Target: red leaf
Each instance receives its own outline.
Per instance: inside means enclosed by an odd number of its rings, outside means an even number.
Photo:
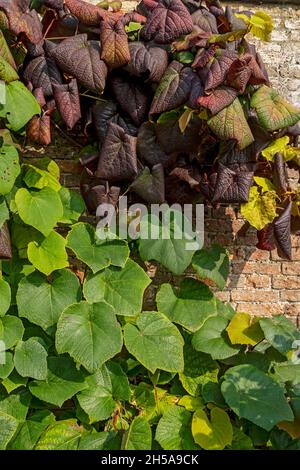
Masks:
[[[103,59],[109,67],[111,69],[117,68],[122,66],[126,64],[130,61],[130,55],[128,43],[128,38],[123,25],[121,21],[117,21],[111,17],[110,19],[101,22],[100,27],[101,51],[101,59]]]
[[[163,49],[159,47],[147,47],[141,42],[130,42],[129,46],[130,56],[130,63],[126,66],[126,70],[132,75],[146,79],[148,79],[154,82],[159,82],[168,66],[168,56],[167,52]]]
[[[52,79],[56,84],[62,83],[62,78],[61,74],[56,65],[54,60],[50,58],[47,58],[43,55],[42,55],[31,60],[27,65],[24,70],[23,75],[26,81],[32,83],[34,89],[37,88],[42,88],[44,93],[45,97],[51,97],[53,94],[52,83]]]
[[[27,126],[27,136],[29,140],[35,143],[45,146],[49,145],[51,142],[51,122],[50,117],[46,112],[41,116],[34,116],[30,121]]]
[[[166,44],[170,43],[182,35],[190,33],[193,28],[193,24],[191,16],[187,9],[181,1],[182,0],[159,0],[158,4],[153,8],[141,33],[143,38],[147,41],[153,40],[158,43]]]
[[[134,179],[137,173],[136,138],[128,135],[121,127],[114,123],[110,123],[108,129],[105,140],[101,150],[98,167],[96,172],[96,176],[112,182],[119,181],[129,181]]]
[[[65,84],[61,85],[54,84],[53,86],[55,102],[63,120],[69,129],[72,129],[81,117],[80,100],[77,83],[77,82],[74,78],[69,84]]]
[[[217,26],[217,22],[215,16],[206,9],[204,8],[200,8],[191,15],[192,17],[193,23],[198,26],[203,30],[211,34],[218,34],[219,32]]]
[[[236,52],[220,49],[218,49],[215,56],[212,60],[206,67],[207,73],[207,77],[205,83],[205,91],[215,88],[220,85],[225,81],[228,71],[234,61],[237,57],[237,53]]]
[[[39,43],[43,39],[41,22],[37,13],[35,10],[30,10],[31,0],[0,0],[0,10],[3,10],[8,18],[10,30],[16,35],[23,33],[28,40],[35,44]]]
[[[194,61],[191,66],[193,68],[202,68],[206,66],[214,55],[218,46],[214,44],[207,49],[199,49],[196,54]]]
[[[79,34],[79,35],[66,39],[60,43],[57,47],[50,51],[50,55],[54,58],[61,69],[66,73],[76,78],[80,84],[90,90],[102,93],[104,89],[107,72],[107,68],[105,64],[100,58],[100,45],[98,41],[87,41],[87,34]]]
[[[275,249],[274,234],[274,229],[273,224],[269,224],[261,230],[257,232],[258,243],[256,245],[257,248],[263,250],[267,251],[271,251]]]
[[[108,16],[107,12],[103,9],[97,6],[87,2],[80,0],[65,0],[65,4],[73,15],[77,18],[83,23],[89,26],[99,26],[100,21],[104,19]]]
[[[147,18],[136,11],[132,11],[123,15],[120,19],[121,22],[124,26],[129,24],[130,22],[134,22],[142,24],[145,24],[147,20]]]
[[[238,90],[240,93],[244,93],[245,90],[248,83],[249,82],[254,85],[266,83],[266,79],[261,70],[254,57],[250,54],[245,54],[234,61],[228,71],[227,78],[227,83]]]
[[[214,90],[208,95],[203,96],[199,97],[198,101],[198,105],[202,106],[206,108],[214,115],[221,111],[223,109],[228,106],[234,101],[238,94],[237,90],[233,88],[225,87],[221,87]]]

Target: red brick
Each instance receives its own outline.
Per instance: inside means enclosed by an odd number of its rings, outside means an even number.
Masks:
[[[282,273],[286,275],[300,275],[300,262],[296,262],[290,261],[292,262],[283,262],[282,265]]]
[[[230,275],[228,281],[226,288],[226,289],[241,288],[245,287],[246,277],[245,275]]]
[[[280,263],[271,263],[273,262],[263,263],[253,262],[249,261],[251,262],[239,262],[233,263],[232,268],[232,270],[233,274],[237,274],[241,273],[246,274],[250,273],[250,274],[254,273],[259,274],[279,274],[281,271],[281,267]]]
[[[296,289],[300,288],[300,276],[287,276],[281,275],[279,276],[274,276],[272,280],[272,287],[276,289]]]
[[[280,292],[280,297],[282,301],[296,302],[300,302],[300,290],[285,290]]]
[[[285,305],[285,309],[284,313],[290,316],[299,316],[300,318],[300,301],[299,303],[295,302],[297,303],[288,303]]]
[[[250,303],[240,303],[236,306],[237,311],[244,312],[259,316],[270,316],[276,314],[283,314],[284,312],[284,305],[277,303],[276,304],[272,303],[254,303],[248,302]]]
[[[246,247],[246,257],[248,261],[266,261],[270,259],[270,252],[268,251],[255,249],[257,250],[253,251],[252,251],[251,247],[250,249],[247,249]]]
[[[238,302],[278,302],[279,298],[279,293],[274,291],[258,289],[235,289],[231,291],[231,300]]]
[[[271,286],[271,278],[269,275],[249,274],[250,275],[245,275],[245,283],[246,287],[259,288],[270,288]]]

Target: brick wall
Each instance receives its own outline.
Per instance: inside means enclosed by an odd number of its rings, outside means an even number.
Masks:
[[[274,313],[283,313],[288,315],[297,322],[300,321],[300,237],[293,236],[293,263],[280,260],[275,252],[271,253],[260,251],[255,248],[256,236],[250,229],[244,237],[236,237],[236,233],[243,225],[243,220],[235,209],[230,207],[217,209],[206,208],[206,237],[207,243],[219,243],[227,247],[230,253],[232,265],[230,278],[225,291],[217,294],[220,298],[233,303],[239,310],[261,315],[268,315]],[[300,106],[300,0],[294,0],[292,4],[277,5],[278,1],[268,2],[256,2],[264,5],[252,5],[254,9],[262,8],[273,16],[275,22],[275,29],[272,43],[258,44],[258,48],[267,66],[274,86],[280,90],[285,96]],[[61,166],[63,183],[72,188],[78,188],[78,167],[74,162],[74,158],[78,153],[78,149],[68,141],[62,140],[60,135],[57,142],[58,146],[52,145],[44,152],[56,159]],[[150,307],[153,302],[155,292],[161,281],[177,283],[179,281],[169,274],[149,264],[149,272],[153,279],[153,284],[148,292],[147,303]],[[251,3],[227,2],[235,7],[246,8],[251,7]],[[123,3],[124,8],[129,9],[135,5],[136,1],[128,1]],[[28,150],[30,154],[38,155],[32,148]],[[99,0],[91,0],[94,4]]]

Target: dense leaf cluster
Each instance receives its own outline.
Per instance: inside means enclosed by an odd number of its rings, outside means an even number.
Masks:
[[[270,220],[278,244],[287,250],[282,241],[291,217],[287,208],[278,219],[277,181],[284,183],[281,170],[297,156],[285,129],[300,117],[269,85],[258,57],[248,49],[243,35],[249,30],[266,38],[270,32],[268,16],[247,14],[236,19],[216,1],[206,1],[208,8],[188,6],[192,13],[178,0],[144,1],[137,12],[121,15],[78,0],[35,1],[31,4],[44,14],[43,21],[27,0],[0,1],[1,25],[5,33],[0,35],[0,90],[6,97],[0,105],[1,129],[0,172],[0,257],[2,261],[0,281],[0,449],[30,450],[125,449],[300,449],[300,396],[299,331],[286,317],[253,318],[246,313],[235,313],[231,306],[220,302],[210,288],[211,284],[223,290],[230,270],[227,251],[217,246],[195,252],[185,250],[188,237],[128,242],[106,231],[107,238],[100,238],[92,225],[78,220],[86,208],[81,196],[61,186],[59,167],[47,157],[38,159],[35,165],[19,159],[19,136],[27,126],[28,136],[45,144],[49,141],[50,117],[56,107],[69,129],[77,123],[86,103],[98,135],[100,157],[82,156],[87,168],[83,190],[90,210],[104,200],[117,202],[122,187],[130,182],[132,190],[150,203],[173,197],[182,202],[203,190],[212,201],[244,200],[243,215],[262,229]],[[142,261],[154,259],[178,276],[191,264],[195,275],[182,281],[178,289],[167,283],[158,288],[155,311],[143,311],[143,295],[151,282]],[[267,169],[277,169],[277,179],[253,171],[254,161],[245,161],[254,150],[269,162]],[[295,207],[295,194],[286,187],[279,200]],[[70,269],[68,253],[84,266],[85,271]],[[204,177],[211,164],[215,175],[216,185]],[[144,218],[141,223],[148,229],[162,221]],[[22,49],[14,43],[16,36],[28,51],[23,65]],[[138,264],[130,256],[130,249],[137,249],[141,259]],[[262,231],[260,241],[264,246],[270,239]],[[19,79],[20,70],[33,96]],[[225,158],[215,158],[229,144]],[[144,42],[130,40],[140,34]],[[283,126],[283,135],[273,134]],[[174,219],[169,225],[174,236]],[[168,180],[172,188],[165,190]],[[115,184],[107,190],[107,182]]]

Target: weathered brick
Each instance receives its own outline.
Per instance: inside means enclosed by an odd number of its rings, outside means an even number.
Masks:
[[[275,303],[277,304],[271,303],[258,303],[248,302],[244,302],[242,303],[238,303],[236,309],[237,307],[237,311],[244,312],[259,316],[270,316],[276,314],[283,314],[284,312],[284,306],[283,304]]]
[[[226,291],[222,291],[224,292],[216,292],[216,295],[219,299],[220,300],[224,302],[229,302],[230,300],[230,292]]]
[[[283,301],[296,302],[300,302],[300,290],[284,290],[280,292],[280,299]]]
[[[249,248],[246,248],[246,259],[249,261],[266,261],[270,259],[270,252],[268,251],[255,249],[253,252],[253,247]]]
[[[231,300],[235,302],[277,302],[279,299],[279,292],[268,290],[256,289],[250,290],[252,289],[233,289],[231,292]]]
[[[300,275],[300,262],[295,262],[291,261],[289,262],[282,262],[282,273],[286,275]]]
[[[271,286],[271,278],[269,275],[249,274],[250,275],[245,275],[245,285],[246,287],[259,288],[270,288]]]
[[[290,276],[280,275],[278,276],[273,276],[272,283],[272,287],[276,289],[295,289],[300,288],[300,276]]]
[[[280,263],[276,263],[268,262],[262,263],[250,261],[251,262],[237,262],[233,264],[232,268],[232,272],[233,274],[237,274],[241,273],[248,274],[254,273],[261,274],[279,274],[281,271],[281,267]]]
[[[295,316],[299,315],[300,317],[300,301],[299,303],[295,302],[291,303],[289,302],[285,304],[284,309],[284,313],[287,315],[291,316]]]

